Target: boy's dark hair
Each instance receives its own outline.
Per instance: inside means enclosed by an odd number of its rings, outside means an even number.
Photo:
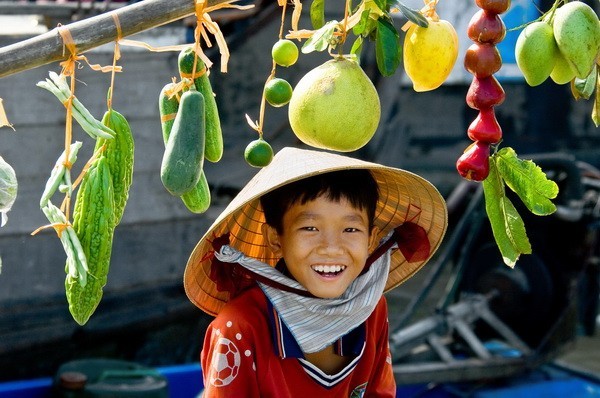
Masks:
[[[345,198],[354,207],[361,210],[366,209],[370,226],[372,226],[379,197],[378,185],[370,172],[364,169],[352,169],[329,172],[320,174],[290,183],[263,195],[260,200],[266,219],[266,223],[275,228],[278,233],[283,233],[283,217],[285,213],[293,204],[298,203],[302,204],[315,199],[323,194],[328,198],[335,201]]]

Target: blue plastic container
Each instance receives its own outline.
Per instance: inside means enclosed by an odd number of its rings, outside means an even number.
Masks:
[[[584,380],[580,379],[568,379],[564,380],[552,380],[526,384],[503,388],[485,391],[481,391],[474,394],[472,398],[530,398],[534,397],[555,398],[595,398],[600,397],[600,387]]]

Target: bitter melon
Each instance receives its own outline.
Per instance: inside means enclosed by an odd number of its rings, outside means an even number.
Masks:
[[[109,269],[115,223],[114,210],[114,195],[111,175],[107,157],[102,155],[94,161],[83,178],[78,190],[73,215],[73,228],[80,241],[82,249],[85,254],[89,271],[87,282],[84,287],[68,274],[65,281],[66,294],[69,305],[69,309],[75,321],[81,325],[85,324],[96,309],[101,300]]]
[[[129,190],[132,183],[134,160],[134,140],[129,123],[123,115],[113,109],[109,109],[103,116],[102,123],[115,132],[115,137],[109,140],[101,138],[96,141],[96,151],[105,144],[105,148],[103,153],[107,161],[112,179],[114,194],[114,208],[115,226],[119,224],[122,218],[129,194]]]

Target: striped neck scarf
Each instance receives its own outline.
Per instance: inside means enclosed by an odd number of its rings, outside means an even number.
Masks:
[[[284,291],[260,282],[258,284],[271,302],[296,340],[303,352],[308,353],[318,352],[334,342],[361,324],[370,316],[382,296],[389,271],[391,251],[387,250],[384,254],[377,258],[368,271],[357,277],[340,297],[329,299],[310,297]],[[295,289],[306,291],[304,287],[293,279],[286,276],[276,269],[258,260],[246,256],[239,251],[227,245],[223,245],[215,255],[219,261],[239,264],[246,269],[279,283]]]

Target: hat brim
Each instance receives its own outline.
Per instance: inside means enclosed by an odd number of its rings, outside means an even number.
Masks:
[[[184,288],[189,299],[198,307],[210,315],[216,315],[230,299],[228,291],[218,291],[216,282],[211,279],[212,240],[225,234],[229,234],[230,245],[248,256],[273,266],[277,261],[265,243],[261,230],[265,218],[259,200],[262,195],[288,183],[322,173],[351,169],[370,169],[379,187],[380,195],[374,222],[379,229],[379,239],[383,238],[394,228],[409,220],[425,229],[431,248],[429,257],[421,261],[408,262],[398,249],[392,254],[390,270],[384,291],[389,291],[408,279],[428,261],[440,245],[447,227],[447,210],[445,202],[438,190],[428,180],[408,171],[326,152],[293,148],[285,148],[276,154],[270,165],[260,170],[236,196],[219,216],[194,248],[188,260],[184,274]]]

